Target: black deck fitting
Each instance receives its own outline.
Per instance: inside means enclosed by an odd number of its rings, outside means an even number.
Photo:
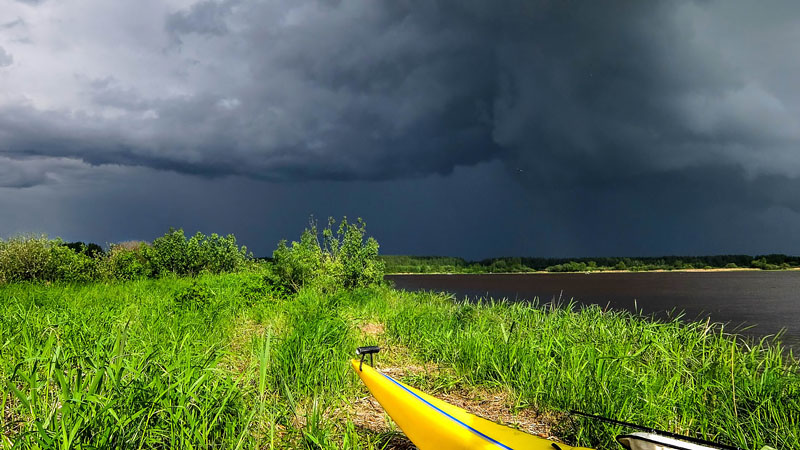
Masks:
[[[374,362],[373,355],[379,352],[380,348],[377,346],[365,346],[363,347],[358,347],[356,350],[356,354],[361,356],[359,367],[359,371],[362,371],[363,367],[363,362],[366,355],[370,355],[370,366],[374,366]]]

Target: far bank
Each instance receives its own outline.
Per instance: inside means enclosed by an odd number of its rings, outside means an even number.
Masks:
[[[558,273],[508,274],[392,274],[385,277],[401,290],[448,292],[460,300],[467,299],[474,301],[481,298],[506,299],[513,302],[564,303],[573,302],[578,306],[597,305],[614,309],[643,313],[661,319],[680,316],[685,320],[711,320],[728,324],[725,329],[755,338],[783,333],[782,338],[792,348],[800,348],[800,326],[796,319],[800,314],[800,302],[797,297],[800,280],[800,270],[765,271],[750,270],[626,272]]]
[[[554,258],[532,257],[503,257],[469,261],[463,258],[438,256],[383,255],[378,258],[384,263],[387,273],[508,273],[571,272],[658,271],[738,269],[777,270],[788,270],[800,268],[800,257],[781,254],[763,255],[662,256],[658,257],[570,257]]]

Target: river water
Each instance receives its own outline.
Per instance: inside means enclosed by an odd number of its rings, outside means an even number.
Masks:
[[[543,304],[556,300],[568,301],[572,300],[581,305],[595,304],[630,311],[638,310],[645,314],[663,318],[678,312],[685,312],[684,319],[689,320],[710,317],[712,321],[726,323],[726,330],[754,337],[769,335],[784,331],[783,342],[796,350],[800,350],[800,271],[720,271],[716,272],[680,272],[519,274],[387,275],[386,279],[393,281],[398,289],[443,291],[451,293],[460,299],[476,299],[480,297],[521,301],[537,299]]]

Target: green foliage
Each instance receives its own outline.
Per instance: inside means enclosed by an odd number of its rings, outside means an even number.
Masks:
[[[239,247],[234,236],[230,235],[224,237],[214,234],[207,236],[198,232],[188,240],[182,229],[171,229],[166,234],[154,240],[151,247],[145,251],[145,255],[153,274],[158,277],[168,274],[193,276],[202,272],[217,273],[230,272],[243,269],[251,257],[248,253],[246,247]]]
[[[21,236],[4,241],[0,239],[0,283],[32,281],[37,282],[46,281],[88,282],[101,279],[133,280],[146,277],[155,277],[167,275],[197,275],[203,272],[218,273],[242,270],[252,263],[252,257],[245,247],[239,247],[233,234],[225,237],[214,234],[207,236],[199,232],[187,240],[182,229],[171,229],[165,235],[156,239],[152,245],[142,242],[133,241],[110,245],[109,252],[104,252],[95,244],[85,244],[81,242],[65,243],[59,239],[51,240],[44,236]]]
[[[196,281],[193,281],[190,285],[182,289],[175,295],[174,299],[176,306],[180,309],[197,311],[204,309],[209,306],[214,295],[213,291],[207,286]]]
[[[360,217],[355,224],[350,224],[343,218],[334,237],[331,227],[335,224],[333,219],[329,219],[328,227],[323,232],[326,252],[332,256],[325,261],[330,265],[330,271],[336,275],[340,283],[347,289],[364,287],[381,282],[384,272],[383,264],[377,259],[379,247],[378,243],[374,238],[370,237],[365,240],[366,225]]]
[[[176,280],[138,281],[51,287],[11,284],[0,287],[0,298],[10,299],[0,303],[0,342],[4,342],[0,369],[0,448],[40,449],[64,448],[234,448],[239,441],[246,438],[250,405],[245,404],[245,394],[234,380],[233,374],[222,371],[228,316],[218,316],[216,320],[188,322],[186,316],[172,317],[165,313]],[[217,286],[223,280],[211,280]]]
[[[547,268],[547,272],[584,272],[592,270],[592,267],[582,262],[569,261],[568,263],[551,266]]]
[[[277,248],[273,253],[274,271],[283,286],[296,293],[305,283],[322,276],[319,269],[322,265],[322,249],[318,241],[316,223],[312,222],[309,228],[305,229],[301,236],[300,242],[292,242],[291,247],[287,247],[285,239],[280,241]]]
[[[69,242],[64,245],[77,253],[81,253],[92,258],[98,258],[103,256],[104,252],[101,246],[95,243],[89,243],[87,244],[79,241],[77,242]]]
[[[760,269],[765,270],[778,270],[782,268],[780,265],[771,263],[764,257],[756,260],[751,261],[751,267]]]
[[[106,279],[133,280],[150,276],[152,272],[146,255],[147,247],[145,243],[140,243],[136,246],[112,245],[109,251],[101,261],[100,266],[100,272]]]
[[[304,288],[289,301],[279,298],[246,304],[240,300],[246,291],[257,294],[272,285],[267,271],[217,275],[203,274],[194,279],[167,278],[53,286],[22,283],[0,285],[0,448],[325,448],[387,449],[386,437],[354,425],[355,399],[370,396],[348,365],[356,345],[381,345],[385,350],[376,359],[379,368],[396,367],[393,376],[436,395],[452,390],[503,390],[517,409],[530,408],[557,421],[554,434],[568,443],[582,443],[598,449],[618,449],[614,436],[620,428],[579,418],[569,419],[561,412],[576,409],[650,426],[698,435],[743,448],[799,448],[800,364],[773,339],[743,344],[712,323],[652,322],[641,316],[594,307],[575,309],[485,301],[466,305],[442,294],[397,292],[382,286],[325,293],[315,287]],[[366,322],[384,325],[386,331],[373,337],[357,330]],[[411,366],[426,367],[425,373],[409,370]],[[185,309],[174,307],[182,296]]]
[[[248,258],[246,246],[239,248],[233,234],[222,237],[213,232],[210,237],[198,232],[187,242],[188,273],[195,274],[205,271],[212,273],[232,272],[243,268]]]
[[[91,281],[98,278],[99,272],[99,267],[98,260],[83,252],[77,252],[65,245],[54,245],[51,249],[51,263],[53,267],[52,280],[64,280],[83,283]]]
[[[43,236],[21,236],[4,241],[0,240],[0,282],[46,281],[69,280],[67,281],[86,282],[97,277],[97,261],[83,253],[76,253],[59,239],[51,240]]]
[[[354,340],[350,324],[339,316],[337,310],[330,302],[331,298],[313,290],[301,291],[288,309],[289,319],[293,325],[276,345],[272,375],[272,379],[290,389],[292,393],[309,396],[340,391],[349,384],[347,362],[358,343]]]
[[[157,276],[169,273],[178,274],[185,274],[190,272],[189,245],[184,233],[183,229],[178,229],[170,228],[168,232],[154,240],[148,255],[149,263],[153,272]]]
[[[510,257],[485,259],[480,261],[467,261],[460,258],[428,256],[383,255],[378,258],[384,262],[387,273],[496,273],[509,272],[513,273],[537,271],[562,272],[576,272],[618,270],[640,271],[661,270],[685,270],[697,268],[727,268],[750,267],[768,270],[790,269],[800,267],[800,257],[777,254],[755,257],[744,255],[680,256],[648,257],[632,258],[624,257],[560,258]]]
[[[208,236],[198,232],[188,240],[182,229],[175,229],[171,228],[166,234],[154,240],[147,254],[151,269],[156,276],[168,274],[183,275],[196,275],[202,272],[218,273],[235,271],[243,268],[249,258],[246,247],[239,248],[233,235],[224,237],[214,234]]]
[[[51,250],[57,243],[48,240],[46,236],[22,236],[0,242],[0,281],[7,282],[32,281],[43,281],[51,279],[53,264],[51,259],[52,255]]]
[[[797,448],[800,443],[800,363],[775,340],[765,339],[743,345],[740,338],[723,333],[723,325],[703,322],[655,322],[628,312],[609,311],[597,306],[578,309],[487,301],[464,305],[430,294],[409,294],[408,299],[394,305],[387,321],[387,333],[419,357],[451,369],[468,385],[495,386],[510,390],[518,405],[542,411],[564,411],[577,410],[661,429],[677,430],[741,448],[759,448],[765,444],[781,448]],[[595,448],[619,449],[614,439],[620,428],[587,420],[571,420],[563,415],[556,432],[571,441]]]
[[[305,229],[299,242],[292,242],[291,247],[287,246],[285,239],[280,241],[277,248],[273,253],[274,272],[281,284],[292,291],[297,292],[305,285],[313,284],[332,290],[340,288],[351,289],[380,283],[383,277],[384,269],[383,263],[378,259],[379,244],[373,237],[365,238],[366,226],[363,220],[359,218],[356,223],[349,223],[345,217],[334,232],[335,220],[330,218],[326,227],[321,233],[322,244],[316,222],[312,219],[309,227]]]
[[[248,275],[242,282],[239,293],[245,304],[249,306],[263,302],[274,302],[279,299],[283,299],[287,297],[287,290],[281,286],[276,284],[270,273],[262,274],[257,272]]]

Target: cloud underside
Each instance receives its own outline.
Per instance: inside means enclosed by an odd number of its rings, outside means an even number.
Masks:
[[[53,64],[53,77],[62,78],[57,95],[46,79],[15,84],[32,66],[20,50],[0,50],[0,64],[18,90],[0,99],[0,153],[7,168],[0,185],[22,187],[48,182],[59,166],[42,169],[44,160],[139,166],[210,177],[234,175],[267,180],[387,180],[451,173],[455,168],[499,159],[526,185],[612,190],[626,180],[677,178],[683,173],[713,173],[714,183],[794,183],[800,173],[798,103],[787,86],[796,72],[777,77],[755,63],[768,56],[739,43],[763,28],[757,19],[739,19],[726,4],[681,2],[615,5],[517,1],[500,8],[481,2],[454,2],[440,6],[370,2],[244,2],[228,0],[199,2],[187,8],[162,11],[156,30],[142,40],[139,27],[122,27],[104,41],[101,25],[76,23],[83,30],[57,29],[50,38],[76,35],[63,51],[83,65]],[[3,31],[39,50],[29,53],[45,58],[48,36],[36,35],[33,17]],[[97,20],[129,17],[120,5],[118,10],[100,9]],[[727,34],[724,19],[743,24],[741,34]],[[778,23],[770,28],[776,37],[792,28]],[[59,8],[50,2],[38,7]]]

